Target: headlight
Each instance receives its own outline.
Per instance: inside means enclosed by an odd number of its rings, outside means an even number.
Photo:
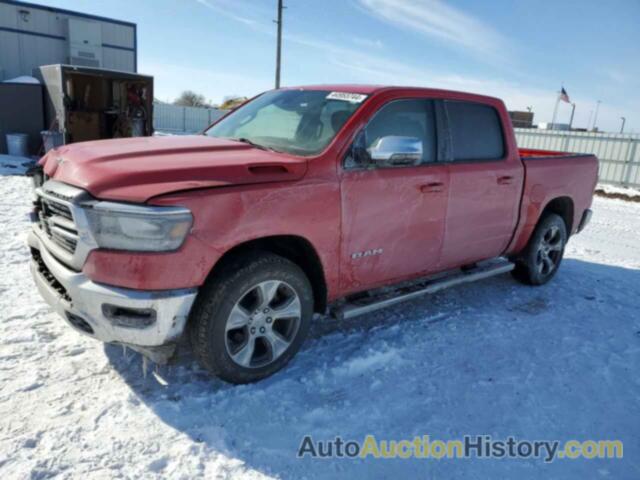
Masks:
[[[184,241],[192,224],[192,216],[189,210],[181,207],[160,207],[129,205],[110,202],[97,202],[92,205],[85,205],[85,211],[91,231],[99,247],[118,250],[141,251],[169,251],[178,249]]]

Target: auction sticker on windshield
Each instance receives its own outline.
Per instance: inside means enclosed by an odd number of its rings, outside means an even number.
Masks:
[[[326,99],[331,100],[339,100],[346,101],[354,103],[360,103],[367,98],[367,95],[354,93],[342,92],[332,92],[327,95]]]

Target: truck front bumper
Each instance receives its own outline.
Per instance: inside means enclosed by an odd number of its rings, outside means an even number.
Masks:
[[[162,363],[170,357],[185,327],[187,319],[197,293],[197,289],[185,289],[165,291],[143,291],[119,288],[96,283],[81,272],[73,271],[59,261],[45,248],[37,230],[33,229],[28,236],[28,244],[32,252],[31,271],[38,289],[46,302],[76,330],[104,342],[125,344],[147,355],[155,361]]]

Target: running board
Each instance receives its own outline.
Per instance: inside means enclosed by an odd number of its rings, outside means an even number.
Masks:
[[[458,269],[448,273],[426,278],[400,290],[398,294],[390,296],[388,293],[354,301],[348,301],[332,310],[333,316],[340,320],[348,319],[375,311],[393,305],[416,298],[425,294],[432,293],[454,286],[483,279],[511,271],[515,267],[513,263],[503,258],[499,258],[480,263],[469,269]]]

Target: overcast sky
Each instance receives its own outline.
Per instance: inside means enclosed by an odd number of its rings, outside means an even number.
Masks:
[[[586,127],[598,99],[602,101],[598,118],[598,127],[617,132],[623,115],[627,117],[627,131],[640,132],[640,0],[562,0],[485,0],[286,0],[282,84],[287,85],[347,82],[431,86],[488,94],[503,98],[510,109],[534,108],[536,122],[550,121],[557,92],[562,84],[576,104],[574,126]],[[196,90],[216,103],[231,95],[250,96],[273,87],[275,54],[275,0],[42,0],[37,2],[138,23],[139,71],[154,75],[157,98],[172,100],[184,89]],[[572,106],[560,104],[558,122],[568,122]]]

